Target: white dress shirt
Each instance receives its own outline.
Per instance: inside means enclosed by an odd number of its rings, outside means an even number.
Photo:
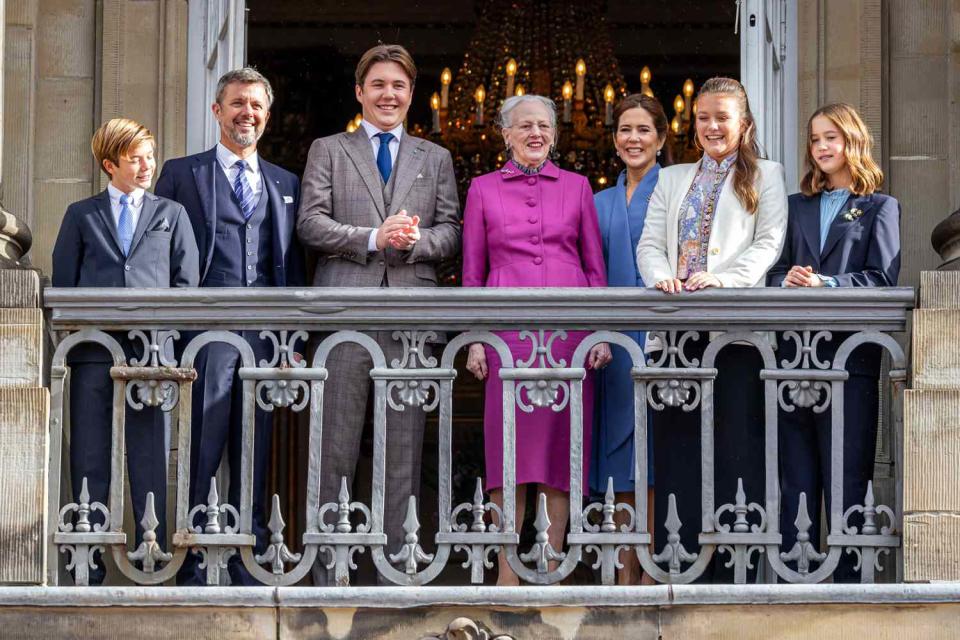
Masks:
[[[218,142],[216,146],[216,157],[232,189],[238,174],[238,170],[235,165],[241,158]],[[258,202],[262,189],[262,179],[259,167],[258,154],[255,152],[243,160],[246,162],[246,177],[254,196],[254,202]]]
[[[132,228],[136,230],[143,205],[143,201],[145,190],[138,188],[128,194],[130,201],[127,206],[131,214]],[[115,187],[112,183],[108,183],[107,188],[111,206],[111,212],[115,227],[119,233],[119,224],[121,208],[120,197],[125,193]]]
[[[361,126],[370,141],[375,163],[379,152],[381,141],[377,134],[385,133],[364,119],[361,122]],[[402,123],[386,133],[391,133],[394,137],[389,143],[388,147],[391,157],[391,170],[395,169],[399,150],[400,140],[404,132]],[[376,243],[376,237],[378,229],[373,228],[368,238],[368,251],[372,253],[378,251]]]

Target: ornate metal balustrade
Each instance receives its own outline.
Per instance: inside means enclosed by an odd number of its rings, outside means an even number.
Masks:
[[[356,553],[369,552],[382,579],[400,585],[424,585],[436,578],[455,552],[465,553],[472,583],[481,583],[498,552],[528,584],[554,584],[566,578],[581,561],[599,569],[603,584],[611,584],[622,554],[635,553],[643,569],[661,583],[690,583],[701,575],[716,553],[726,554],[740,584],[762,555],[766,581],[813,583],[830,578],[844,552],[856,555],[862,582],[873,582],[880,554],[899,551],[902,489],[898,480],[894,506],[876,505],[871,487],[859,505],[843,511],[843,394],[846,360],[856,346],[874,342],[890,353],[893,408],[893,468],[901,474],[901,400],[905,379],[904,353],[889,333],[904,331],[914,297],[912,289],[799,291],[771,289],[713,291],[670,297],[652,291],[617,289],[516,290],[198,289],[190,290],[48,289],[44,295],[52,327],[61,336],[52,361],[49,581],[56,585],[60,561],[85,585],[96,549],[109,552],[122,573],[138,584],[157,584],[170,580],[192,550],[203,554],[208,583],[216,584],[230,554],[238,553],[249,572],[267,585],[293,585],[305,577],[318,558],[326,558],[340,585],[347,585]],[[682,547],[678,530],[698,524],[680,521],[671,495],[664,539],[654,540],[647,528],[647,493],[639,485],[633,506],[617,504],[611,490],[602,502],[585,505],[579,492],[571,492],[565,550],[548,543],[545,499],[539,496],[533,546],[522,550],[515,519],[515,413],[539,407],[570,408],[570,476],[575,487],[583,473],[583,388],[587,351],[598,342],[618,344],[632,357],[635,411],[635,478],[647,477],[647,411],[671,406],[700,412],[702,424],[700,547],[695,553]],[[216,341],[234,346],[240,354],[244,402],[241,504],[224,504],[213,483],[206,504],[188,503],[191,397],[195,359],[203,346]],[[319,504],[318,488],[326,360],[335,345],[354,342],[368,351],[373,361],[374,441],[371,505],[352,500],[345,482],[335,503]],[[459,374],[453,365],[457,352],[473,342],[484,342],[499,353],[504,400],[504,509],[487,500],[479,479],[472,500],[453,505],[452,480],[453,391]],[[713,408],[714,360],[724,345],[749,342],[763,357],[766,485],[764,495],[713,495]],[[59,494],[64,420],[64,383],[70,349],[92,341],[111,352],[114,385],[112,477],[107,504],[92,503],[85,489],[76,504]],[[155,536],[157,506],[150,495],[145,506],[143,542],[132,552],[122,525],[125,404],[179,412],[175,532],[169,549]],[[251,525],[254,407],[309,411],[309,464],[303,532],[287,531],[274,495],[267,551],[256,555]],[[795,521],[797,543],[790,549],[781,549],[777,429],[778,408],[803,407],[832,415],[832,509],[828,516],[828,552],[820,554],[808,535],[813,517],[802,498]],[[383,523],[387,408],[419,407],[439,413],[438,505],[419,504],[411,495],[400,552],[387,555]],[[550,348],[559,331],[592,330],[568,363],[554,358]],[[388,363],[378,344],[363,332],[394,330],[408,354]],[[623,331],[655,331],[666,348],[658,359],[648,358]],[[516,360],[495,330],[523,330],[531,345],[530,357]],[[236,331],[256,329],[273,345],[273,358],[256,362],[252,348]],[[439,526],[430,554],[424,549],[417,516],[436,507]],[[787,362],[760,332],[779,331],[798,345],[796,357]],[[831,363],[821,360],[816,347],[831,331],[849,332]],[[437,358],[425,356],[423,345],[431,332],[449,332],[451,338]],[[684,345],[698,334],[711,336],[701,361],[688,358]],[[117,334],[143,343],[145,356],[128,362]],[[291,355],[305,350],[309,332],[325,335],[309,362]],[[191,336],[176,360],[167,344],[181,334]],[[303,553],[292,553],[286,541],[299,534]],[[627,511],[629,523],[615,524],[616,511]],[[863,525],[851,526],[853,512],[862,514]]]

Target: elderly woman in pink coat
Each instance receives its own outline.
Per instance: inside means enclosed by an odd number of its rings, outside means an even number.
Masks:
[[[501,107],[500,122],[510,160],[499,170],[473,179],[468,193],[464,216],[463,247],[463,286],[468,287],[606,287],[606,272],[596,210],[587,178],[558,168],[548,158],[556,137],[556,111],[553,101],[541,96],[528,95],[508,98]],[[533,483],[546,495],[550,519],[549,540],[554,549],[561,550],[568,516],[570,419],[568,407],[559,413],[549,407],[535,408],[531,414],[516,409],[516,513],[518,528],[524,516],[526,485]],[[502,505],[502,451],[503,417],[499,360],[494,351],[477,343],[470,348],[467,367],[478,379],[486,380],[484,413],[486,482],[494,501]],[[584,479],[588,476],[591,437],[592,399],[592,375],[584,381],[583,439]],[[551,346],[554,360],[565,359],[568,366],[579,366],[570,359],[587,332],[568,332],[565,340],[559,335]],[[499,334],[510,347],[515,361],[531,359],[533,345],[513,331]],[[589,352],[587,367],[604,367],[611,358],[609,346],[601,343]],[[518,579],[500,554],[498,585],[517,584]]]

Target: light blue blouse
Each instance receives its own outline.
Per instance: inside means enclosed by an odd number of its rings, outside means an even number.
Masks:
[[[836,217],[843,208],[850,196],[850,191],[844,188],[829,191],[823,190],[820,195],[820,250],[822,251],[831,226]]]

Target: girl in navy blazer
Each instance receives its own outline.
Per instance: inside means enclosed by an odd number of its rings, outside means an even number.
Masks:
[[[808,123],[807,172],[801,183],[801,193],[790,195],[787,236],[780,259],[768,274],[768,285],[787,287],[871,287],[896,285],[900,267],[899,204],[894,198],[876,192],[883,182],[883,173],[871,157],[872,137],[855,109],[847,104],[829,104],[816,111]],[[830,509],[831,411],[816,412],[811,408],[794,407],[793,412],[779,411],[780,440],[781,524],[784,550],[792,549],[796,534],[795,522],[801,492],[806,493],[808,513],[814,524],[810,532],[811,541],[819,541],[821,493],[826,492],[828,514]],[[864,345],[855,350],[845,364],[850,376],[844,385],[843,510],[863,501],[873,470],[878,419],[881,348],[877,345]],[[850,333],[833,334],[832,340],[822,340],[816,345],[819,361],[832,362],[838,348]],[[835,581],[856,581],[853,558],[845,553],[834,575]],[[796,340],[779,337],[779,360],[793,362],[798,346]],[[815,406],[824,403],[821,396]]]

